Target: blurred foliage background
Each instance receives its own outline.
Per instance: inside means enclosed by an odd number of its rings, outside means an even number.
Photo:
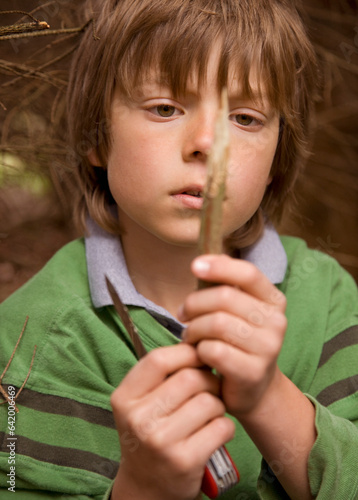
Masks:
[[[85,26],[77,14],[83,1],[61,0],[2,0],[0,10],[0,302],[37,272],[59,247],[77,236],[71,221],[71,195],[62,181],[61,172],[66,166],[66,147],[64,113],[67,73],[73,51]],[[279,231],[303,237],[309,245],[333,256],[358,280],[357,228],[358,224],[358,87],[358,0],[303,0],[302,4],[309,33],[316,47],[322,71],[322,99],[317,105],[316,128],[312,148],[312,154],[298,184],[295,205],[286,212]],[[47,33],[34,37],[31,32],[14,39],[14,29],[29,29],[34,20],[21,12],[28,12],[39,21],[48,23]],[[13,27],[9,40],[9,26]]]

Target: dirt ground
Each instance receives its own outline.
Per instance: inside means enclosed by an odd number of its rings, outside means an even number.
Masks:
[[[64,216],[60,207],[56,202],[56,198],[35,196],[25,191],[17,189],[11,189],[0,193],[0,302],[32,277],[36,272],[40,270],[58,249],[76,236],[75,232]]]

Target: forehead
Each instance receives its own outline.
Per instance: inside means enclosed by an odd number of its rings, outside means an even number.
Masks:
[[[200,96],[204,91],[216,91],[219,97],[223,86],[227,87],[228,91],[229,99],[235,101],[249,100],[262,105],[266,105],[270,104],[264,79],[260,79],[256,65],[251,66],[246,76],[234,63],[229,62],[227,73],[224,77],[220,73],[221,58],[222,56],[220,43],[214,43],[208,54],[206,66],[201,69],[200,74],[195,66],[188,72],[186,81],[182,81],[180,86],[175,85],[168,74],[168,72],[164,70],[156,63],[153,67],[147,66],[142,67],[137,76],[136,82],[132,84],[130,97],[135,100],[143,98],[145,96],[157,94],[163,96],[185,97],[192,95],[196,95]]]
[[[141,0],[143,8],[139,9],[136,0],[123,0],[118,6],[123,20],[116,24],[111,43],[111,66],[117,66],[115,86],[122,96],[131,98],[155,69],[159,81],[169,87],[175,96],[186,93],[190,84],[194,84],[199,88],[204,85],[208,75],[213,51],[217,49],[216,70],[216,84],[219,90],[231,82],[236,82],[244,94],[250,97],[262,93],[264,86],[268,101],[273,107],[286,114],[283,110],[288,110],[294,97],[294,67],[289,71],[283,70],[294,64],[298,47],[282,43],[283,38],[288,38],[291,31],[289,16],[282,16],[277,6],[282,4],[269,0],[264,2],[256,0],[187,0],[149,0]],[[125,23],[124,4],[128,7],[131,20]],[[118,42],[114,45],[112,40],[118,38]]]

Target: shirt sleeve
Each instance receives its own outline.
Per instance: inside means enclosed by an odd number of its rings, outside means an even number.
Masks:
[[[327,334],[315,377],[307,395],[316,407],[316,419],[317,439],[312,449],[309,460],[309,476],[312,494],[317,498],[321,500],[328,498],[343,498],[350,500],[358,499],[358,465],[357,461],[358,439],[358,298],[357,287],[351,276],[336,265],[333,272],[332,289],[329,315],[327,322]]]
[[[326,270],[329,275],[330,297],[327,309],[326,323],[319,360],[310,386],[303,391],[307,398],[314,404],[316,411],[315,422],[317,433],[317,438],[309,456],[308,471],[312,497],[323,500],[328,498],[354,500],[358,499],[358,464],[357,460],[358,440],[358,296],[356,282],[336,262],[332,262]],[[261,500],[276,500],[289,498],[266,462],[263,459],[258,484],[258,492]],[[319,339],[321,332],[309,332]]]
[[[339,417],[335,415],[328,409],[310,397],[316,408],[316,427],[318,434],[316,441],[312,449],[309,460],[309,475],[312,494],[316,498],[322,500],[329,498],[343,498],[349,500],[355,500],[358,496],[358,467],[357,460],[358,436],[357,419],[353,422],[345,418]],[[358,402],[356,398],[356,407]]]

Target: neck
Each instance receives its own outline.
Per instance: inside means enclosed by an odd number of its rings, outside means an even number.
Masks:
[[[182,247],[159,241],[150,234],[141,234],[140,241],[132,234],[126,234],[122,236],[121,240],[129,274],[137,291],[153,302],[169,311],[176,318],[178,310],[189,293],[196,289],[197,281],[190,271],[190,265],[193,259],[198,255],[197,247]]]

